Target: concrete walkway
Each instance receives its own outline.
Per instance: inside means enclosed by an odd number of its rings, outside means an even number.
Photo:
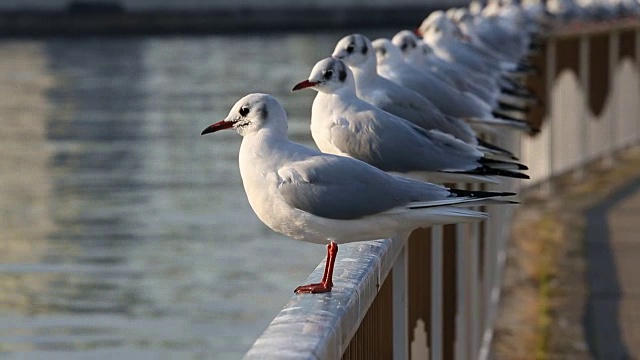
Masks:
[[[584,318],[585,333],[592,355],[597,359],[640,359],[640,178],[637,179],[615,193],[606,200],[586,212],[587,221],[586,234],[586,258],[588,266],[587,277],[590,292]]]

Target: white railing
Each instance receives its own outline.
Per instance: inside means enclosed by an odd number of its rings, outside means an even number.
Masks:
[[[245,359],[408,359],[489,359],[493,322],[497,311],[505,252],[515,206],[498,206],[485,209],[491,217],[483,223],[440,226],[415,231],[411,234],[399,234],[397,238],[342,245],[336,263],[333,292],[327,294],[294,296],[248,352]],[[585,165],[601,159],[613,163],[617,151],[640,142],[640,21],[623,21],[613,24],[582,26],[573,30],[568,27],[557,29],[546,38],[545,49],[536,61],[542,72],[531,82],[543,99],[544,107],[532,111],[532,122],[542,122],[541,132],[534,137],[510,133],[491,140],[510,149],[519,150],[522,162],[530,166],[531,181],[520,183],[513,181],[488,188],[522,192],[543,187],[552,192],[550,179],[574,170],[579,177],[585,170]],[[316,283],[321,277],[324,265],[320,264],[308,279]]]

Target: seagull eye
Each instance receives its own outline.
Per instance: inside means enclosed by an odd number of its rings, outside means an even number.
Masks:
[[[333,74],[333,70],[329,69],[330,70],[326,70],[323,75],[323,78],[327,80],[331,78]]]
[[[239,114],[243,117],[245,117],[250,112],[250,108],[245,106],[246,107],[241,107],[240,111],[239,109]]]
[[[352,53],[353,52],[355,48],[355,44],[354,43],[350,43],[347,47],[346,50],[348,53]]]

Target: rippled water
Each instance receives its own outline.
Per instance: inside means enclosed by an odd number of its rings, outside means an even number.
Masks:
[[[325,254],[322,246],[296,242],[276,234],[261,224],[250,209],[241,186],[236,160],[241,138],[232,132],[200,137],[200,131],[212,122],[224,118],[235,101],[249,92],[270,92],[283,102],[290,117],[290,135],[297,141],[309,144],[308,119],[314,91],[288,92],[292,86],[307,76],[314,62],[329,54],[342,33],[330,34],[180,38],[94,39],[61,39],[0,42],[0,274],[0,358],[54,359],[85,358],[240,358],[291,295],[293,288],[303,282]]]

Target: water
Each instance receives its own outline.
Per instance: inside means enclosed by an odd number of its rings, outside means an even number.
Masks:
[[[289,92],[294,84],[306,78],[313,64],[330,53],[341,34],[179,38],[91,39],[60,39],[0,42],[0,295],[0,359],[171,358],[239,359],[325,254],[322,246],[296,242],[272,232],[258,221],[249,206],[242,189],[236,158],[241,138],[232,132],[199,137],[201,130],[213,122],[224,118],[235,101],[250,92],[268,92],[282,100],[290,117],[290,136],[297,141],[311,145],[307,124],[314,91]]]

